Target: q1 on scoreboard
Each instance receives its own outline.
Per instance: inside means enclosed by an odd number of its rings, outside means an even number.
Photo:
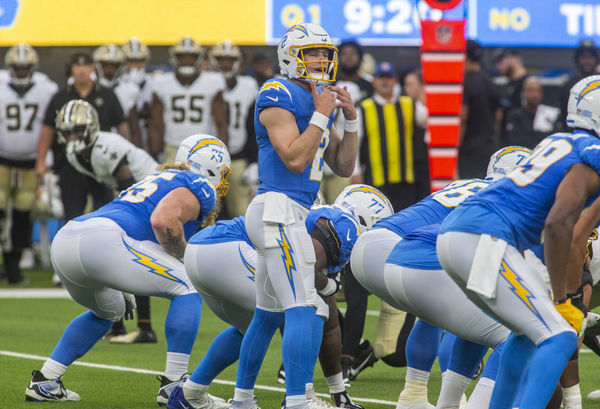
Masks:
[[[275,45],[291,25],[305,23],[315,23],[323,26],[334,39],[358,38],[363,44],[372,45],[383,45],[387,44],[402,45],[420,45],[420,28],[419,17],[440,18],[434,14],[441,12],[431,9],[422,1],[418,3],[413,0],[318,0],[314,1],[306,0],[270,0],[271,18],[266,19],[271,22],[270,33],[267,31],[267,41]]]

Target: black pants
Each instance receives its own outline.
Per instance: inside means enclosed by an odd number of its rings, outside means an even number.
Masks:
[[[363,333],[366,314],[368,297],[369,293],[356,279],[352,273],[350,268],[348,267],[345,274],[344,281],[344,291],[347,307],[343,325],[342,344],[342,355],[356,356],[358,351],[358,346]]]
[[[65,221],[68,221],[83,214],[87,200],[87,193],[91,194],[93,201],[93,209],[96,210],[113,199],[113,194],[110,189],[91,178],[80,173],[65,161],[61,165],[57,171],[59,178],[59,184],[61,191],[61,199],[64,207]]]

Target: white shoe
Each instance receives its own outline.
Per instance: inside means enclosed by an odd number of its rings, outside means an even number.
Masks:
[[[428,402],[406,402],[402,401],[404,402],[398,402],[396,406],[396,409],[435,409],[435,406],[431,404]]]
[[[65,388],[60,378],[56,379],[46,379],[41,372],[35,369],[32,373],[32,379],[29,385],[26,389],[26,400],[29,401],[39,402],[48,401],[79,401],[80,397],[78,394]]]
[[[206,392],[203,392],[194,397],[186,398],[182,387],[178,385],[170,394],[168,404],[170,407],[179,408],[208,409],[229,409],[230,405],[223,399],[213,396]]]
[[[22,252],[21,258],[19,264],[19,268],[24,269],[31,269],[35,267],[35,258],[33,250],[30,248],[25,248]]]
[[[335,406],[328,402],[315,395],[306,401],[309,409],[331,409],[336,408]]]
[[[591,392],[587,395],[587,399],[590,400],[595,401],[599,401],[600,399],[600,388],[599,390],[595,390]]]

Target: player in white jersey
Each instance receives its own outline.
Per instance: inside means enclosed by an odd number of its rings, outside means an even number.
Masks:
[[[168,161],[174,158],[179,144],[190,134],[208,134],[215,135],[226,144],[228,143],[227,114],[226,104],[223,98],[223,93],[226,87],[225,80],[221,73],[211,72],[201,72],[201,66],[204,56],[204,51],[200,44],[189,37],[185,37],[169,49],[170,61],[174,71],[155,77],[152,82],[153,98],[150,109],[149,147],[151,154],[156,155],[164,151],[164,160]]]
[[[134,184],[155,173],[158,165],[146,151],[136,147],[120,135],[113,133],[99,131],[98,115],[94,107],[86,101],[80,100],[71,100],[62,107],[57,116],[56,125],[58,136],[58,142],[65,146],[67,160],[77,171],[96,180],[112,189],[124,190]],[[157,343],[156,335],[151,326],[149,297],[136,297],[136,303],[138,307],[138,328],[127,335],[122,320],[118,321],[107,335],[111,342],[120,343]]]
[[[149,112],[152,99],[151,81],[153,75],[146,73],[146,65],[150,58],[150,51],[147,45],[141,42],[137,38],[133,37],[121,47],[125,58],[124,67],[124,71],[121,76],[122,80],[135,84],[138,88],[138,94],[135,107],[130,113],[129,117],[130,123],[130,131],[131,139],[136,145],[147,149],[148,145]]]
[[[118,98],[124,113],[126,117],[129,117],[131,109],[135,107],[140,88],[128,81],[123,81],[120,76],[123,71],[123,66],[125,57],[123,52],[119,46],[114,44],[106,44],[97,48],[93,54],[93,58],[96,65],[96,70],[100,85],[113,89]]]
[[[0,232],[0,241],[2,245],[6,278],[9,283],[25,282],[19,267],[19,263],[23,249],[30,247],[32,226],[30,218],[30,213],[35,203],[38,181],[35,172],[35,163],[37,155],[37,146],[45,110],[51,98],[58,90],[58,86],[44,75],[36,75],[35,70],[38,65],[38,55],[32,47],[26,44],[19,44],[10,48],[5,55],[5,63],[9,77],[4,81],[0,81],[0,224],[5,231]]]
[[[233,217],[243,215],[249,203],[249,187],[242,183],[242,176],[248,165],[246,150],[246,145],[248,141],[248,131],[246,125],[249,113],[253,107],[259,85],[253,77],[238,74],[242,56],[240,49],[229,41],[225,40],[214,46],[209,53],[209,61],[213,70],[220,72],[224,75],[227,87],[222,96],[227,103],[229,109],[228,148],[232,157],[232,175],[230,179],[231,189],[226,199],[226,205],[229,216]]]

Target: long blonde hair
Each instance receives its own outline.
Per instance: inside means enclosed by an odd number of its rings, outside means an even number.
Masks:
[[[206,228],[204,227],[215,225],[219,214],[221,211],[222,205],[222,201],[220,197],[215,193],[216,198],[216,202],[214,207],[206,216],[201,224],[201,228]],[[157,171],[163,171],[171,169],[178,170],[187,171],[191,171],[191,168],[187,164],[179,162],[174,162],[170,161],[160,165],[157,167]]]

